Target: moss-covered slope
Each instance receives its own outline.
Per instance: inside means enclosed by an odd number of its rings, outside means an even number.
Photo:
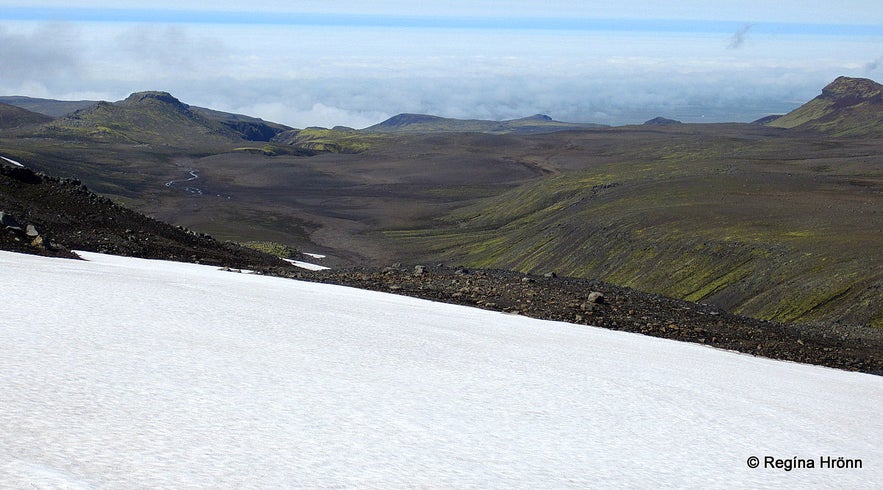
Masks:
[[[840,77],[823,89],[822,94],[791,112],[767,124],[772,127],[812,129],[838,136],[856,136],[883,135],[883,86],[871,80],[859,78]]]
[[[14,128],[30,124],[36,124],[49,122],[52,118],[41,114],[26,110],[22,108],[2,103],[0,103],[0,129]]]
[[[59,139],[92,142],[141,144],[201,150],[208,148],[226,148],[243,141],[268,141],[278,134],[291,128],[255,118],[188,106],[166,92],[136,92],[124,100],[113,103],[99,102],[64,116],[45,125],[39,136]]]
[[[388,232],[386,236],[436,259],[474,267],[502,268],[537,273],[551,271],[570,276],[602,279],[621,285],[693,301],[712,303],[740,314],[787,322],[838,322],[883,326],[883,268],[880,261],[883,245],[883,168],[879,156],[870,158],[863,148],[852,154],[838,148],[839,159],[829,159],[822,143],[815,151],[802,143],[774,139],[725,147],[712,139],[666,150],[647,147],[647,159],[620,160],[591,165],[589,170],[563,174],[531,183],[458,211],[455,215],[424,228]],[[816,157],[800,158],[799,146]],[[786,161],[781,155],[796,157]],[[836,162],[836,167],[820,162]]]

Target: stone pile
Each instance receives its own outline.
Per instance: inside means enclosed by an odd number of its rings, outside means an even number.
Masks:
[[[47,238],[40,234],[36,226],[30,223],[23,226],[14,215],[6,211],[0,210],[0,226],[8,233],[12,234],[15,241],[22,242],[27,242],[33,247],[41,249],[50,249],[51,247]]]

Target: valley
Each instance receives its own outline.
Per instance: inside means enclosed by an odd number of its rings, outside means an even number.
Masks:
[[[838,79],[820,97],[841,97],[839,103],[810,102],[819,108],[783,118],[783,124],[682,124],[611,127],[573,127],[536,117],[518,121],[545,126],[544,131],[521,131],[518,124],[490,125],[411,115],[361,131],[348,128],[287,128],[251,118],[186,106],[166,93],[144,93],[42,123],[33,118],[0,132],[0,154],[46,174],[79,179],[92,190],[157,219],[234,242],[267,241],[328,255],[328,264],[337,267],[428,263],[596,279],[653,293],[708,304],[742,315],[793,324],[883,326],[883,145],[877,117],[880,97],[867,82]]]

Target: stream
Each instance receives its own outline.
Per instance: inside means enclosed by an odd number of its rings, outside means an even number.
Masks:
[[[198,170],[194,169],[190,169],[188,172],[190,177],[186,179],[176,180],[172,180],[165,183],[165,187],[175,187],[179,184],[185,184],[199,179]],[[203,191],[200,189],[191,185],[184,185],[182,188],[185,192],[196,195],[203,195]]]

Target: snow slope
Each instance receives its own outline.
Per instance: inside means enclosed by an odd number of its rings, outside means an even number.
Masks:
[[[779,362],[655,338],[527,318],[361,290],[221,271],[211,267],[87,254],[88,262],[0,253],[0,488],[254,488],[333,487],[624,488],[690,487],[713,488],[879,488],[883,478],[883,378],[799,364]],[[764,457],[814,459],[816,467],[788,470],[763,467]],[[862,460],[862,469],[818,468],[822,455]],[[745,464],[750,455],[761,458],[761,468],[751,469]]]
[[[328,270],[329,267],[324,266],[307,262],[290,259],[282,259],[291,264],[304,269],[309,270],[315,271]]]
[[[24,167],[24,165],[17,161],[11,159],[4,156],[0,156],[0,160],[1,159],[15,166],[20,167]]]

